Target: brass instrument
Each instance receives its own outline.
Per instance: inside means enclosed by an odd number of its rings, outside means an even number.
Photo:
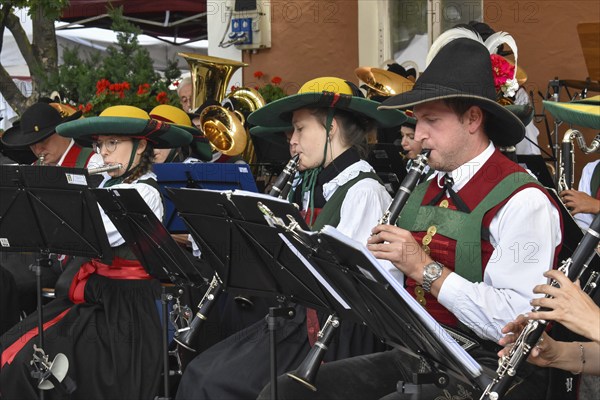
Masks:
[[[493,380],[486,388],[480,399],[499,400],[507,393],[518,370],[526,360],[547,327],[549,321],[541,320],[530,320],[521,333],[510,350],[508,355],[501,358],[496,372],[497,376]],[[580,278],[587,268],[591,260],[596,254],[596,248],[600,239],[600,214],[597,214],[590,225],[587,231],[570,258],[563,262],[559,270],[565,273],[572,282]],[[547,308],[535,307],[532,311],[547,311]],[[552,280],[551,286],[558,287],[558,281]]]
[[[354,70],[356,75],[367,87],[367,92],[366,97],[371,98],[375,96],[383,96],[387,97],[402,93],[411,90],[416,82],[410,80],[390,71],[377,68],[364,67],[360,67]]]
[[[574,166],[575,162],[574,157],[573,141],[576,139],[579,147],[584,154],[588,154],[596,152],[600,152],[600,133],[595,137],[589,147],[585,144],[585,139],[580,131],[572,129],[569,129],[563,137],[559,159],[559,171],[557,183],[557,188],[559,192],[572,189],[572,187],[574,180]]]
[[[191,71],[192,85],[192,109],[195,110],[209,100],[213,100],[221,104],[228,103],[233,110],[218,105],[210,106],[203,110],[200,116],[201,121],[200,128],[212,145],[213,149],[226,155],[233,156],[243,154],[244,159],[248,162],[252,162],[254,158],[254,149],[248,133],[244,127],[245,116],[266,104],[259,93],[248,88],[242,88],[237,90],[225,97],[229,82],[233,74],[238,68],[247,66],[246,63],[225,59],[189,53],[178,53],[188,62]]]
[[[88,174],[91,175],[101,174],[102,173],[120,169],[122,168],[122,164],[112,164],[110,165],[105,165],[94,168],[88,168]]]

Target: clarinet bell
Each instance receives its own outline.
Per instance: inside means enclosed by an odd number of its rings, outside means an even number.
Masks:
[[[237,295],[234,299],[235,303],[241,308],[245,310],[251,310],[254,306],[254,305],[253,301],[246,297]]]
[[[50,364],[48,369],[38,384],[38,388],[42,390],[49,390],[54,388],[54,384],[51,380],[52,375],[57,382],[63,382],[67,374],[69,367],[69,362],[67,357],[63,353],[58,353],[54,359]]]

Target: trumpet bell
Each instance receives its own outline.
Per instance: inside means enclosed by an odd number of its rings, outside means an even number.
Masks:
[[[412,89],[415,83],[414,82],[395,73],[378,68],[360,67],[354,70],[356,75],[361,81],[363,81],[369,89],[367,95],[368,99],[374,96],[385,96],[387,97],[406,92]]]
[[[247,146],[247,134],[244,125],[243,117],[240,113],[233,112],[221,106],[209,106],[204,109],[200,115],[200,123],[204,134],[216,150],[228,156],[233,156],[241,154]]]

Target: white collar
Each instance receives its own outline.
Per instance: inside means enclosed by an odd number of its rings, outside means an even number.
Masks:
[[[342,186],[349,181],[355,178],[361,172],[369,172],[374,171],[372,167],[366,160],[360,160],[352,164],[339,173],[335,178],[328,182],[323,185],[323,195],[326,200],[330,200],[329,199],[337,189],[337,188]]]
[[[64,161],[64,160],[71,149],[75,143],[74,139],[71,139],[71,140],[68,147],[60,159],[57,164],[57,166],[61,166]]]

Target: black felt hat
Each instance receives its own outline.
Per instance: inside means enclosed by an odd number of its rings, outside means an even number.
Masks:
[[[421,75],[412,90],[392,97],[384,101],[379,109],[402,109],[411,108],[419,104],[439,100],[457,98],[467,99],[488,112],[487,135],[497,146],[506,146],[515,145],[525,137],[525,127],[520,119],[507,108],[498,103],[489,51],[483,44],[475,40],[467,38],[456,38],[441,48]]]
[[[79,111],[69,116],[63,117],[56,109],[46,102],[39,102],[34,104],[25,111],[20,119],[20,126],[16,129],[10,129],[6,131],[2,138],[2,142],[8,147],[19,147],[32,145],[45,139],[54,134],[58,125],[62,123],[78,119],[83,115]]]

